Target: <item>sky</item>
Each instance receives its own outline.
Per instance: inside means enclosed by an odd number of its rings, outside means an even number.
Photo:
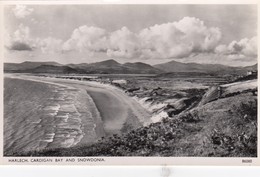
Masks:
[[[4,52],[5,62],[14,62],[19,63],[25,61],[55,61],[63,64],[74,63],[90,63],[97,62],[109,59],[114,59],[121,63],[130,62],[142,62],[150,64],[164,63],[173,60],[181,62],[191,62],[200,63],[221,64],[235,66],[247,66],[257,63],[257,5],[24,5],[20,4],[18,5],[6,5],[4,9],[4,16],[5,36],[4,43],[5,47]]]

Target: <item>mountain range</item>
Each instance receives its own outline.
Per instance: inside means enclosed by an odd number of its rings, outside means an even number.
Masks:
[[[208,64],[188,63],[184,63],[178,62],[173,60],[169,62],[156,65],[154,65],[154,67],[164,71],[164,72],[171,73],[169,72],[178,73],[182,72],[189,73],[196,73],[215,74],[247,74],[245,73],[249,70],[257,70],[257,64],[251,66],[241,67],[234,67],[225,65],[217,64]]]
[[[243,67],[233,67],[224,65],[216,64],[207,64],[189,63],[185,63],[174,61],[174,60],[169,62],[155,65],[151,66],[151,65],[140,62],[130,63],[126,63],[122,64],[112,59],[111,59],[100,62],[92,63],[71,64],[63,65],[56,62],[34,62],[26,61],[22,63],[4,63],[4,72],[19,73],[42,73],[65,74],[73,74],[71,73],[79,74],[151,74],[174,73],[190,73],[213,74],[245,74],[249,70],[257,70],[257,64],[251,66]]]

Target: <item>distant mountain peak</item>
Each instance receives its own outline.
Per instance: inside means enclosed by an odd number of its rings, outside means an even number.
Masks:
[[[150,65],[142,62],[138,62],[130,63],[132,62],[128,62],[124,64],[133,64],[146,65]]]
[[[145,68],[149,67],[147,68],[153,68],[154,69],[151,65],[141,62],[136,62],[132,63],[128,62],[126,63],[125,63],[122,65],[128,67],[132,67],[143,68],[141,67]]]
[[[235,67],[219,64],[210,64],[190,63],[184,63],[173,60],[172,61],[165,63],[154,65],[153,67],[160,69],[165,72],[184,72],[189,73],[187,72],[194,73],[192,72],[201,73],[205,73],[228,74],[244,74],[246,70],[246,69],[257,68],[256,65],[251,66],[247,67]]]
[[[57,64],[62,65],[58,63],[53,61],[46,61],[42,62],[36,61],[25,61],[20,64],[29,64],[34,63],[47,64]]]
[[[121,64],[119,63],[115,60],[113,59],[108,59],[110,60],[106,60],[99,62],[96,63],[109,64]]]

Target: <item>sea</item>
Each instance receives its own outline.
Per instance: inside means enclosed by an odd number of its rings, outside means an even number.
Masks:
[[[96,107],[94,102],[84,89],[82,90],[65,85],[39,82],[14,78],[5,77],[4,80],[4,156],[11,156],[15,154],[20,154],[29,151],[57,148],[63,147],[65,148],[83,144],[90,144],[94,142],[99,138],[105,135],[100,114]]]

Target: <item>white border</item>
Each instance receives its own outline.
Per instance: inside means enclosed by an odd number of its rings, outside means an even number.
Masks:
[[[13,158],[7,157],[3,157],[3,99],[1,99],[1,105],[0,115],[2,119],[0,123],[0,130],[1,134],[0,145],[0,164],[19,165],[107,165],[170,165],[212,165],[237,166],[260,165],[260,161],[259,154],[260,150],[259,143],[259,136],[260,134],[258,129],[258,158],[227,158],[223,157],[219,158],[213,157],[104,157],[105,162],[101,162],[75,163],[68,162],[56,163],[57,162],[49,163],[39,163],[31,162],[31,159],[39,159],[37,158],[27,157],[22,159],[28,159],[28,163],[11,163],[7,161]],[[0,23],[3,23],[3,5],[22,4],[43,4],[45,5],[50,4],[54,4],[58,5],[63,4],[98,4],[102,5],[109,4],[258,4],[258,0],[213,0],[209,1],[201,0],[192,1],[184,0],[173,1],[171,0],[162,0],[158,1],[152,0],[127,0],[115,1],[109,2],[109,0],[105,1],[95,0],[91,0],[87,1],[0,1]],[[3,50],[0,50],[1,62],[0,66],[1,72],[0,70],[1,75],[3,75]],[[1,77],[0,81],[1,91],[1,98],[3,98],[3,77]],[[248,164],[246,163],[242,163],[242,159],[252,159],[252,163]],[[3,39],[3,28],[0,28],[1,38]],[[0,40],[1,42],[1,47],[3,47],[3,40]],[[259,5],[258,7],[258,18],[259,16]],[[78,157],[74,157],[77,162]],[[258,120],[258,128],[260,124]],[[68,159],[65,156],[64,160]],[[259,103],[258,105],[258,111],[259,109]],[[57,157],[60,159],[62,157]],[[56,158],[52,158],[55,160]],[[258,22],[259,24],[259,17]],[[259,51],[259,44],[258,49]]]

